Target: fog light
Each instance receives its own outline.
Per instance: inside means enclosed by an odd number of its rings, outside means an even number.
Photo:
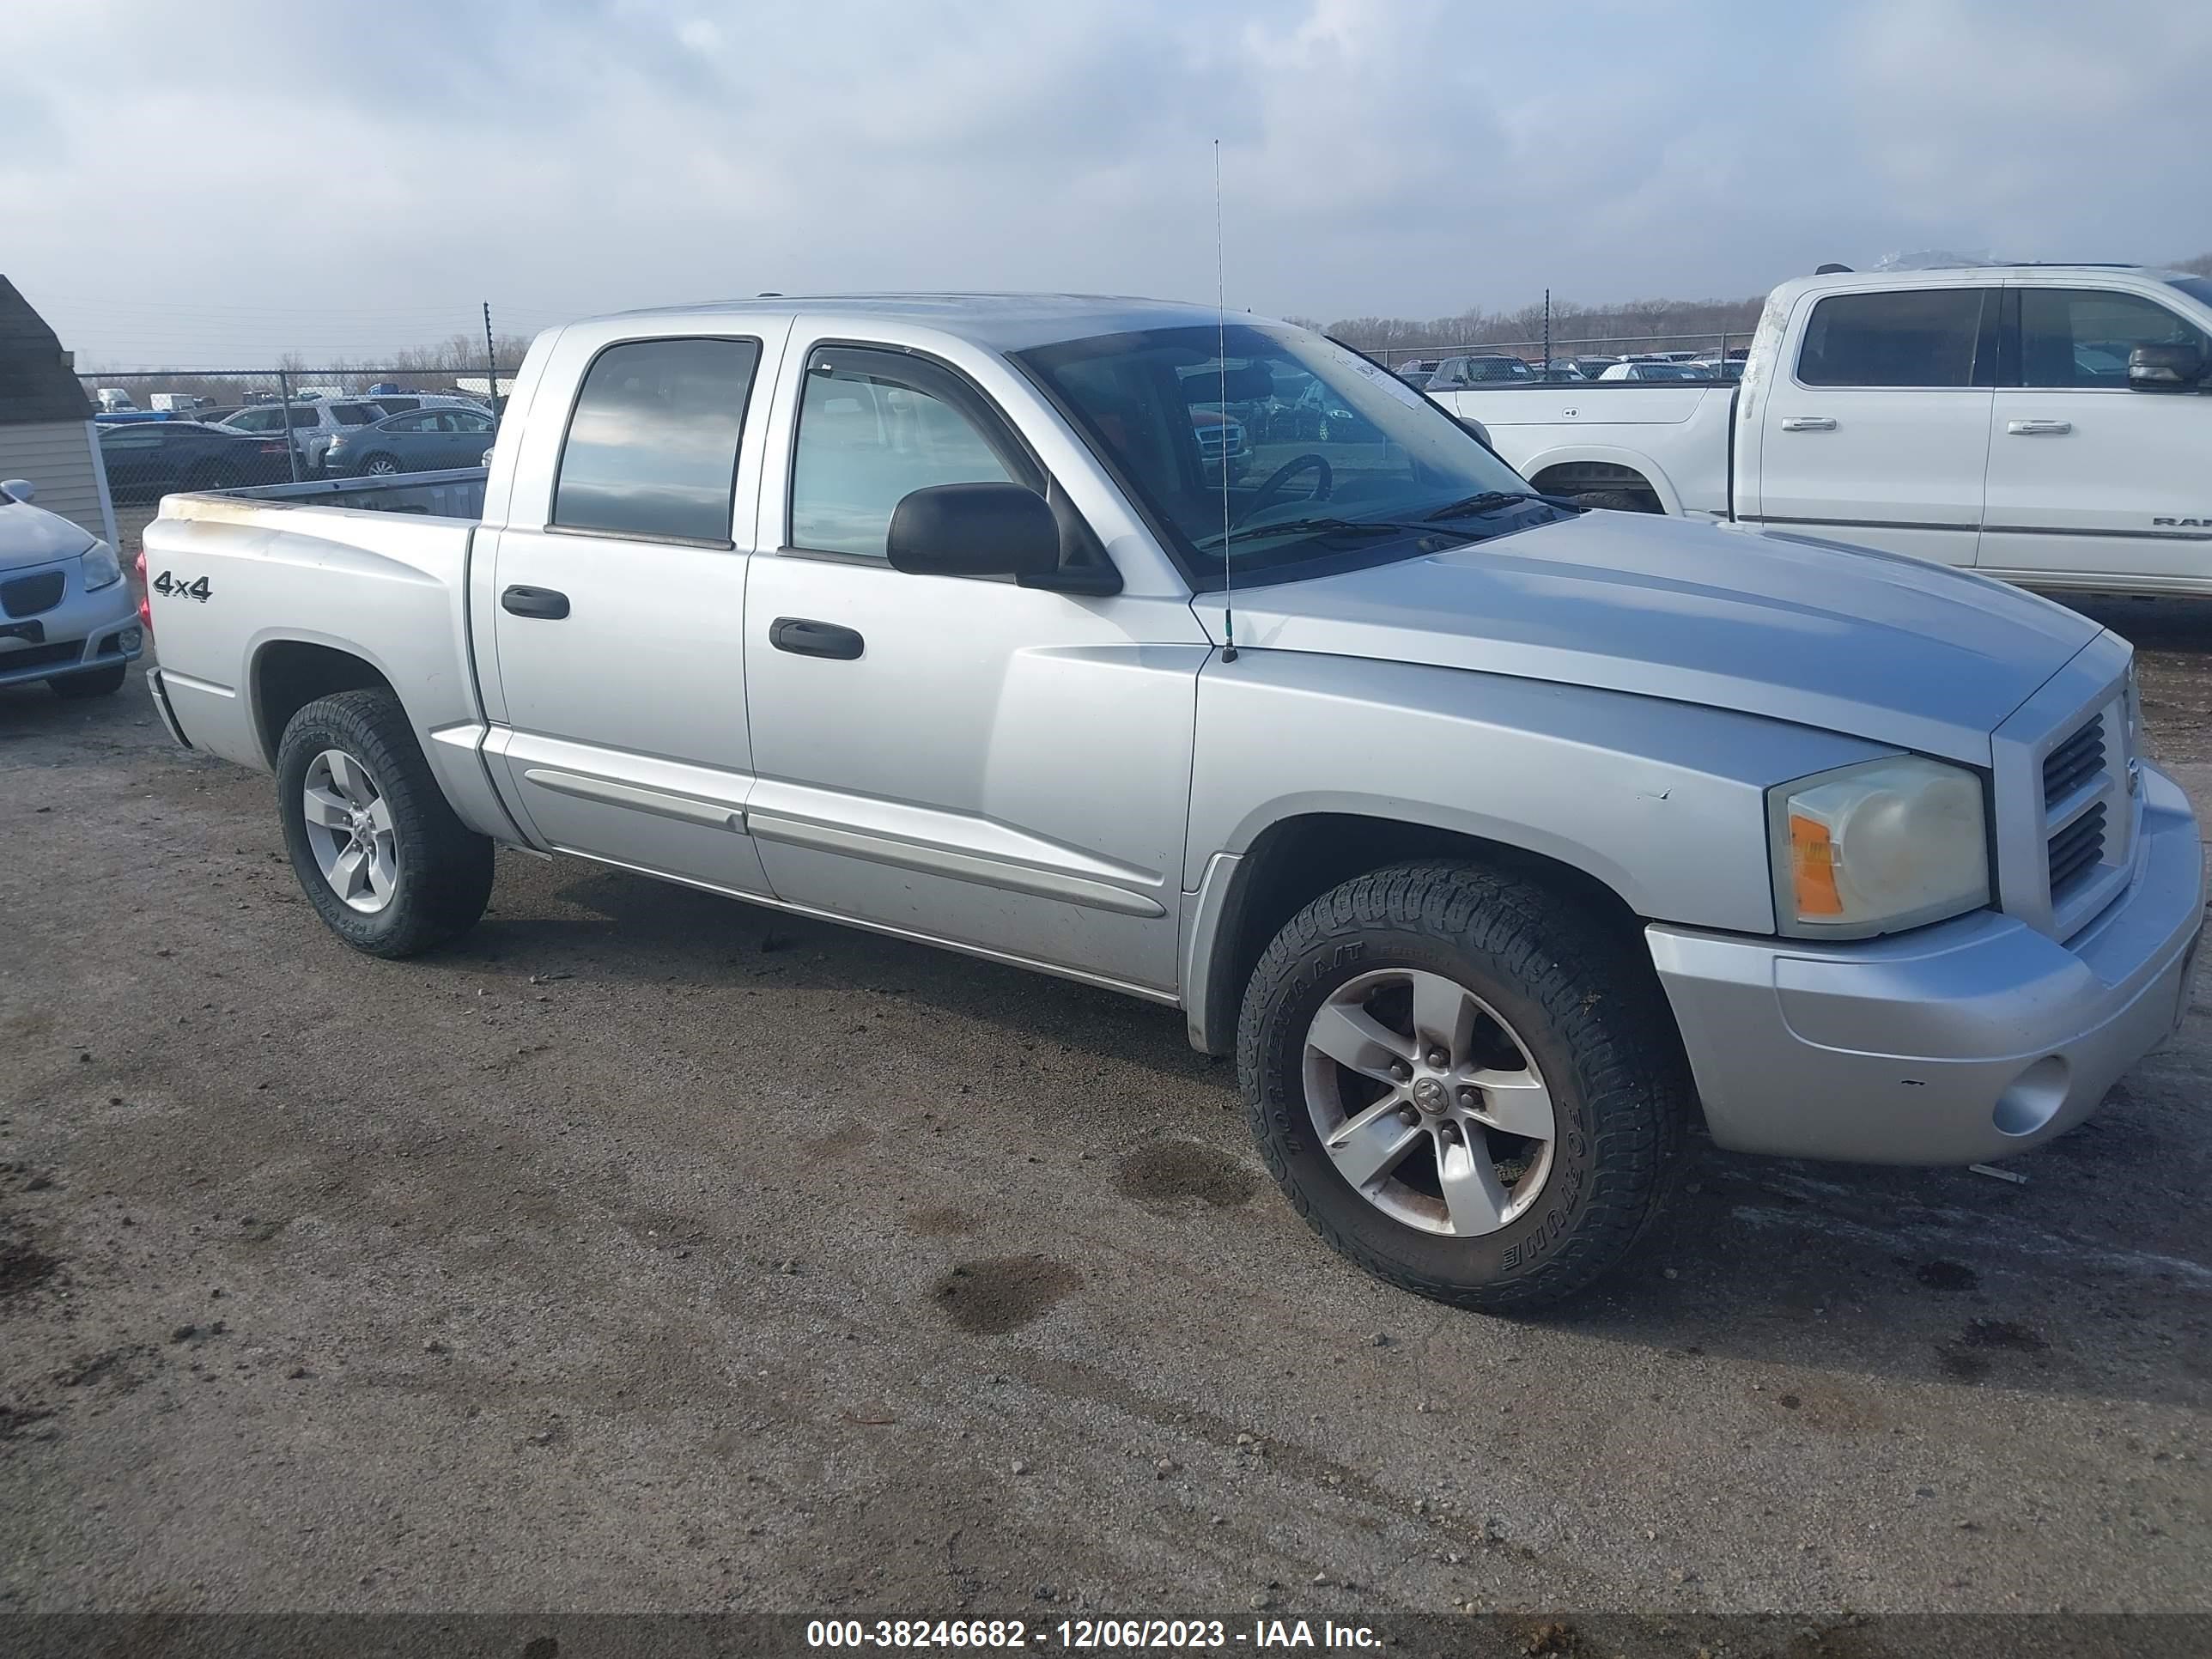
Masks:
[[[143,633],[139,628],[133,627],[124,630],[117,636],[120,650],[126,654],[139,650],[143,643]]]
[[[2026,1069],[1999,1096],[1992,1114],[1993,1125],[1999,1132],[2009,1136],[2025,1136],[2043,1128],[2066,1102],[2070,1073],[2067,1061],[2057,1055],[2045,1056]]]

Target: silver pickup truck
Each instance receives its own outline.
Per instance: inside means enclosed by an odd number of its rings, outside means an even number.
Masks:
[[[1293,1204],[1334,1247],[1395,1285],[1475,1309],[1522,1310],[1577,1291],[1629,1253],[1662,1203],[1693,1122],[1725,1148],[1808,1158],[1945,1164],[2016,1153],[2075,1125],[2179,1018],[2204,907],[2197,830],[2182,792],[2142,758],[2130,647],[2076,614],[1976,575],[1809,538],[1578,507],[1539,496],[1446,413],[1349,352],[1298,328],[1139,301],[961,296],[732,303],[584,321],[536,340],[485,471],[169,499],[146,535],[162,716],[180,742],[271,772],[289,855],[315,908],[356,949],[403,957],[469,928],[488,900],[495,842],[577,855],[757,902],[1055,973],[1181,1009],[1200,1049],[1235,1055],[1261,1151]],[[1324,440],[1267,417],[1278,387],[1315,380],[1346,415]],[[1242,477],[1207,454],[1198,411],[1243,425],[1253,453]]]

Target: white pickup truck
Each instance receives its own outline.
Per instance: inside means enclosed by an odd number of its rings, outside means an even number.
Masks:
[[[168,498],[144,536],[162,717],[179,740],[277,775],[275,804],[297,878],[328,927],[363,952],[411,956],[474,924],[493,884],[495,843],[587,858],[739,898],[1069,976],[1181,1010],[1200,1049],[1234,1054],[1261,1154],[1300,1212],[1338,1249],[1391,1282],[1468,1307],[1525,1308],[1571,1292],[1631,1252],[1668,1189],[1692,1118],[1735,1150],[1895,1163],[1967,1163],[2027,1150],[2078,1123],[2179,1018],[2203,911],[2198,830],[2182,792],[2142,759],[2130,647],[2079,614],[1972,574],[1812,540],[1581,508],[1541,497],[1432,402],[1308,331],[1195,307],[1073,296],[755,301],[598,319],[544,334],[526,359],[488,471]],[[1240,434],[1250,471],[1223,465],[1219,410],[1255,410],[1311,380],[1328,439],[1297,420]]]
[[[1479,422],[1498,454],[1540,489],[1601,506],[1785,528],[1974,569],[2036,589],[2212,596],[2212,277],[2127,266],[1998,265],[1887,273],[1838,272],[1783,283],[1769,297],[1740,384],[1501,384],[1432,393],[1453,414]]]

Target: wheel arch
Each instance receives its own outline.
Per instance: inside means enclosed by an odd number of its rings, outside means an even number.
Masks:
[[[1595,490],[1623,490],[1649,497],[1664,514],[1679,516],[1683,512],[1680,493],[1667,473],[1648,457],[1630,450],[1601,446],[1571,446],[1554,448],[1528,458],[1519,469],[1540,492],[1571,495]]]
[[[1571,896],[1622,945],[1625,956],[1651,971],[1642,937],[1644,920],[1616,885],[1562,848],[1542,849],[1442,823],[1360,809],[1292,812],[1264,826],[1241,853],[1218,854],[1210,861],[1187,921],[1183,971],[1185,1010],[1192,1046],[1204,1053],[1225,1055],[1234,1052],[1239,1007],[1252,970],[1276,933],[1304,906],[1342,882],[1384,866],[1418,859],[1450,858],[1513,872]]]
[[[307,639],[287,637],[265,640],[254,648],[248,675],[254,732],[265,766],[273,772],[284,730],[301,708],[319,698],[349,690],[374,689],[398,696],[390,675],[356,651]]]

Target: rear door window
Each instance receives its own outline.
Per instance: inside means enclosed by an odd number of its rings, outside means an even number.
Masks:
[[[565,441],[555,489],[552,528],[729,545],[732,533],[734,476],[740,434],[760,353],[757,340],[688,337],[627,342],[600,352],[584,377]]]
[[[1978,356],[1984,349],[1983,308],[1994,290],[1949,288],[1836,295],[1820,299],[1814,307],[1797,361],[1796,377],[1805,386],[1869,388],[1963,388],[1977,384]],[[1984,363],[1983,384],[1994,363]]]

